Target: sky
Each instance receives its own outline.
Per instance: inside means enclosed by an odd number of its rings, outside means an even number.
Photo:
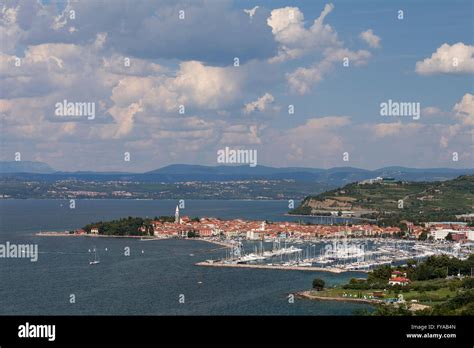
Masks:
[[[177,163],[217,165],[217,152],[223,148],[257,151],[259,165],[282,167],[310,167],[325,168],[347,166],[371,169],[387,166],[472,168],[474,163],[474,88],[473,1],[468,1],[255,1],[199,0],[188,1],[92,0],[62,1],[0,0],[0,160],[12,161],[16,159],[46,162],[57,170],[70,171],[84,170],[142,172]],[[57,104],[86,103],[91,109],[63,111]],[[397,114],[395,107],[408,106]],[[390,104],[388,114],[381,110]]]

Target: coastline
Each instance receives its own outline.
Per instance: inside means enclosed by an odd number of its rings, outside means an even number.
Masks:
[[[151,237],[147,238],[146,236],[140,236],[122,235],[124,236],[118,235],[109,235],[87,234],[77,234],[65,232],[38,232],[33,234],[36,236],[49,237],[81,237],[102,238],[128,238],[152,240],[159,240],[164,238],[155,238]]]
[[[52,232],[40,232],[34,233],[35,236],[46,237],[79,237],[102,238],[126,238],[139,239],[143,241],[162,240],[167,240],[173,238],[160,238],[149,236],[114,235],[85,234],[77,234],[65,232],[56,232],[50,231]],[[224,242],[209,239],[199,238],[180,238],[183,240],[187,240],[202,241],[221,246],[226,247],[230,247],[232,246]]]
[[[296,297],[303,298],[316,301],[327,301],[346,302],[361,303],[368,304],[374,306],[378,304],[382,304],[389,305],[397,307],[399,304],[396,302],[392,303],[392,302],[388,303],[382,300],[378,299],[349,298],[341,297],[336,297],[320,296],[314,295],[314,292],[306,290],[308,291],[302,291],[295,294]],[[431,308],[431,306],[425,304],[406,302],[402,302],[407,304],[408,310],[414,312]]]
[[[282,215],[290,217],[296,217],[317,218],[329,218],[327,219],[333,218],[337,219],[356,220],[367,221],[371,222],[375,222],[378,220],[374,219],[371,219],[354,216],[341,216],[323,215],[319,215],[299,214],[295,214],[285,213]]]
[[[295,294],[297,297],[304,298],[312,300],[331,301],[346,302],[353,302],[371,304],[384,303],[384,301],[375,299],[352,298],[335,297],[319,296],[315,295],[310,291],[306,290],[308,291],[302,291]]]

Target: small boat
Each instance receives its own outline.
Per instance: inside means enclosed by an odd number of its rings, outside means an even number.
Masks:
[[[297,265],[297,266],[302,267],[311,267],[312,265],[312,263],[310,262],[299,262]]]
[[[89,264],[91,265],[95,265],[100,263],[100,261],[98,257],[97,250],[94,246],[93,250],[94,254],[94,260],[90,261]]]

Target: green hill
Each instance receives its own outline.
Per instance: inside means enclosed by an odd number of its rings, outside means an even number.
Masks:
[[[431,221],[455,221],[455,215],[465,214],[473,212],[474,198],[474,175],[465,175],[452,180],[433,182],[384,182],[368,184],[352,183],[340,188],[332,190],[313,196],[306,197],[298,207],[289,213],[294,214],[317,214],[332,211],[352,211],[356,216],[376,218],[387,222],[391,220],[398,221],[405,219],[416,222]],[[403,200],[403,207],[399,207],[399,200]]]

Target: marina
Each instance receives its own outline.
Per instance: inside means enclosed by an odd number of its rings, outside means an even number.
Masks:
[[[438,242],[425,242],[396,239],[366,238],[341,239],[304,241],[298,240],[282,240],[278,239],[255,242],[236,240],[231,240],[224,243],[228,246],[223,257],[198,263],[199,266],[256,268],[317,271],[337,273],[354,271],[359,272],[367,272],[376,267],[384,265],[399,265],[404,264],[409,260],[422,260],[433,255],[445,255],[462,259],[466,259],[472,252],[470,244]]]

